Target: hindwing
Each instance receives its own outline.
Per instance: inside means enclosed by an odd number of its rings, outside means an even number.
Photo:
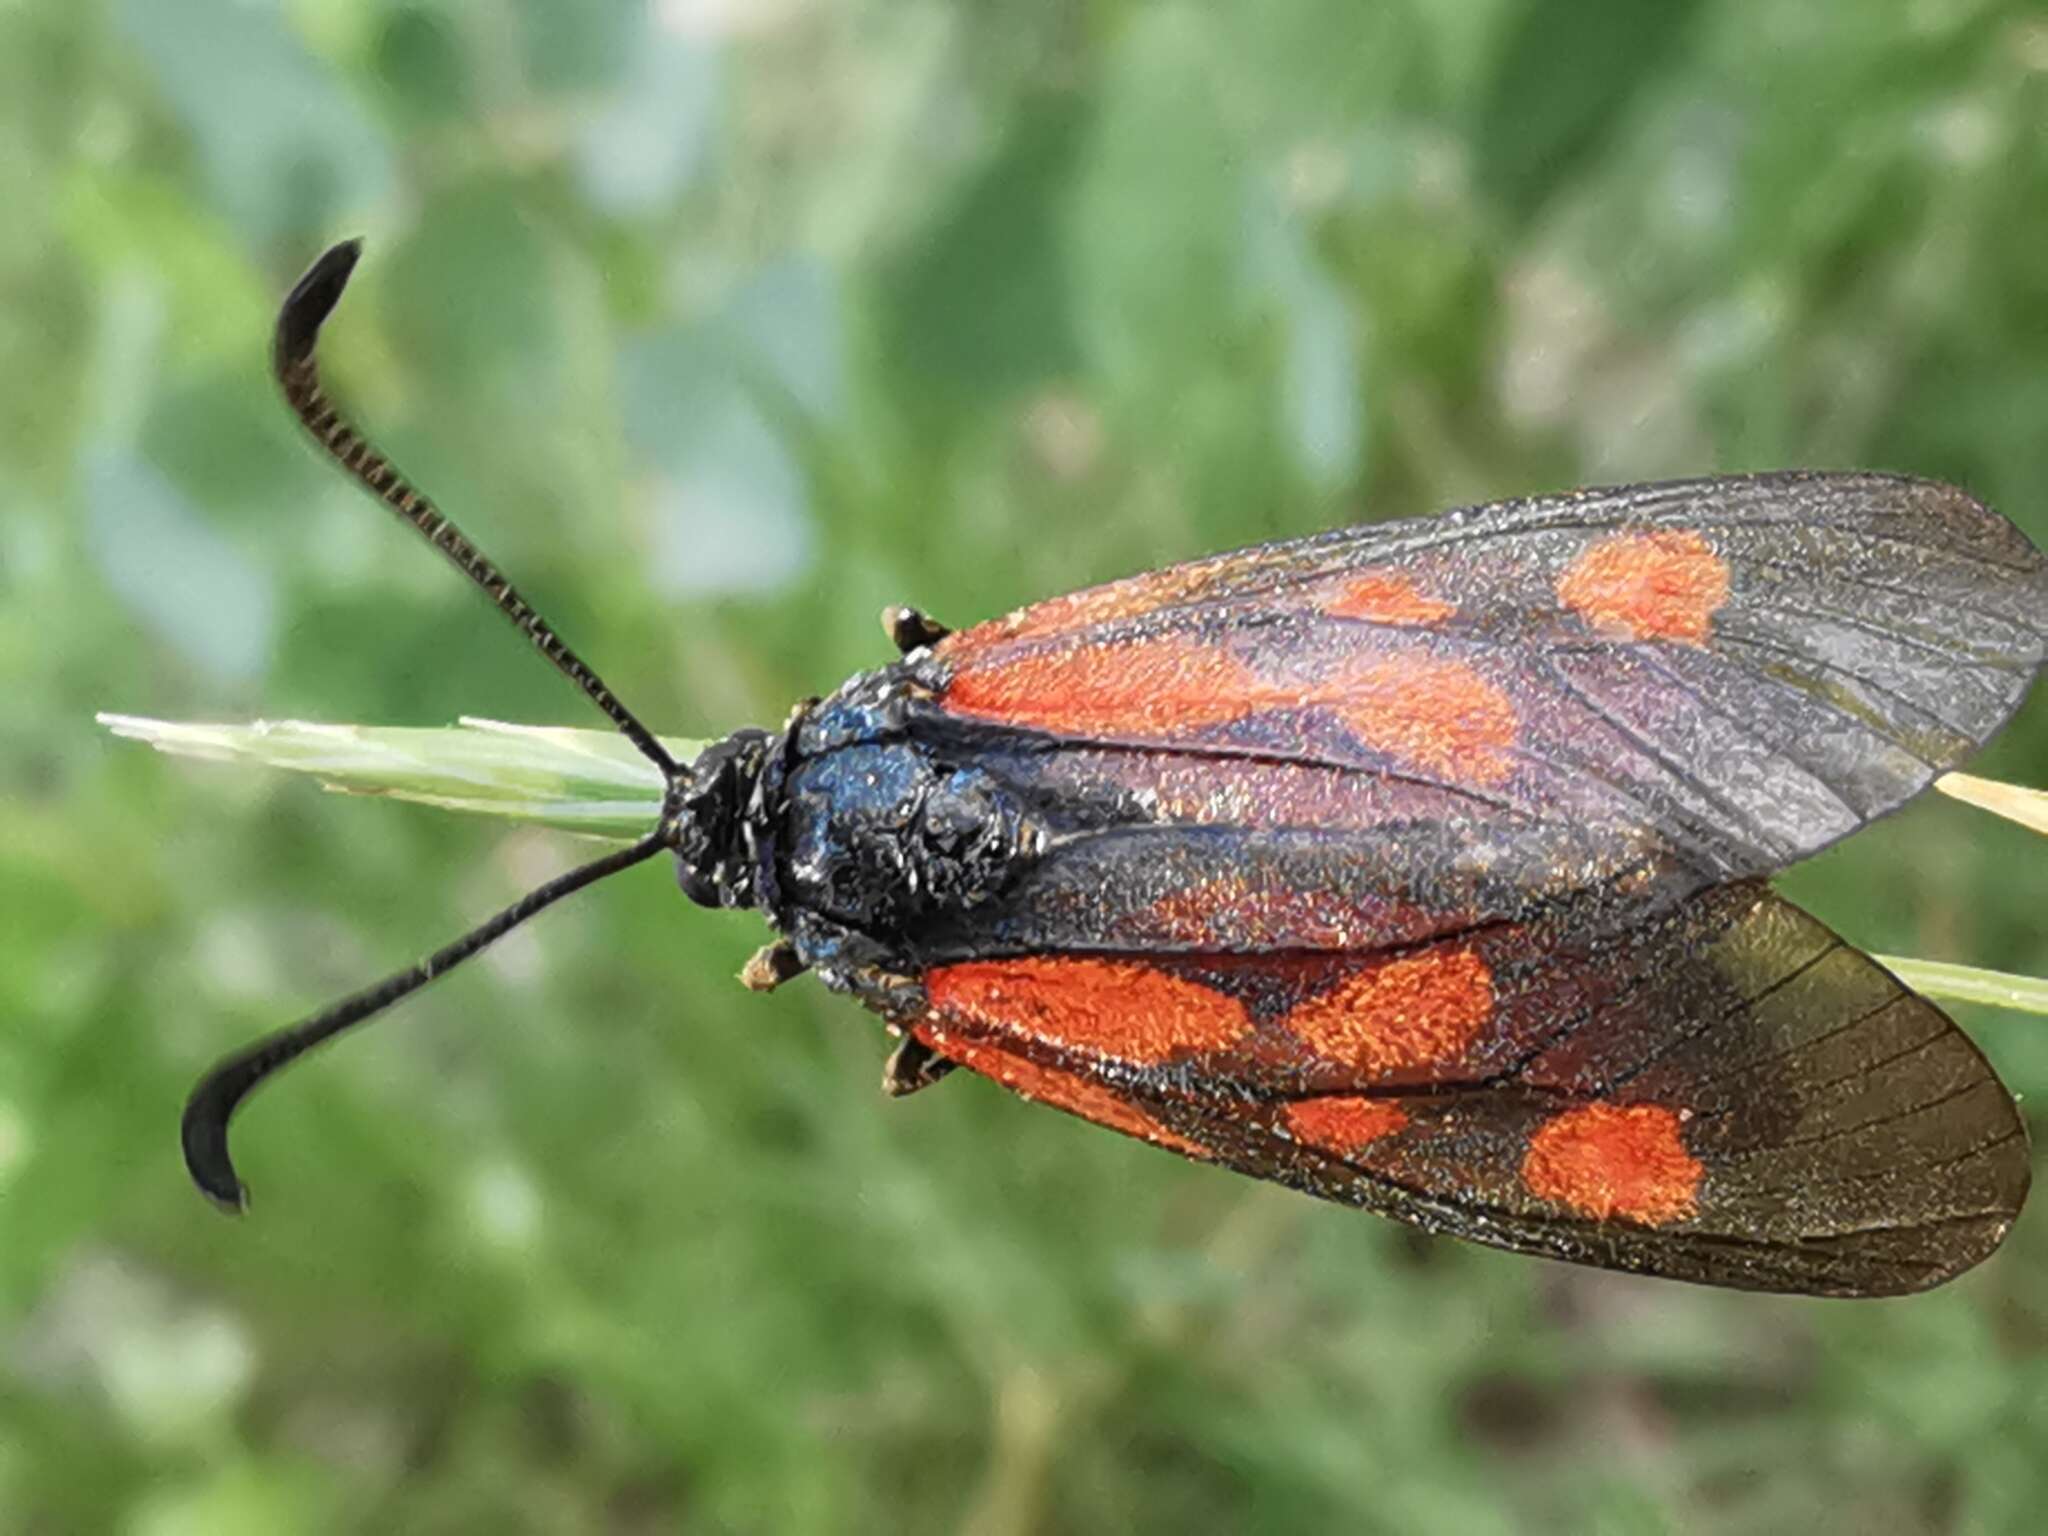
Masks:
[[[958,963],[928,972],[918,1038],[934,1051],[1032,1098],[1206,1161],[1489,1245],[1638,1272],[1744,1288],[1841,1295],[1887,1295],[1932,1286],[1983,1259],[2005,1236],[2030,1178],[2025,1130],[2012,1101],[1979,1052],[1941,1012],[1798,909],[1753,883],[1710,890],[1622,928],[1569,911],[1381,955],[1034,956]]]

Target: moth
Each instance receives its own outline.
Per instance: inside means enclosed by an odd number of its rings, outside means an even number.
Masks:
[[[1903,804],[1995,733],[2026,695],[2048,649],[2048,563],[2015,526],[1952,487],[1870,473],[1773,473],[1579,491],[1251,547],[1061,596],[955,633],[908,607],[883,614],[901,658],[797,706],[780,730],[744,729],[679,763],[481,553],[333,408],[318,383],[314,345],[360,254],[351,241],[323,255],[282,304],[272,362],[288,402],[322,449],[454,563],[662,772],[660,818],[639,841],[553,880],[423,961],[222,1061],[186,1105],[182,1149],[199,1189],[230,1210],[243,1204],[226,1128],[248,1092],[298,1056],[392,1005],[572,891],[664,854],[697,904],[758,910],[776,934],[742,975],[763,990],[807,972],[877,1012],[897,1040],[884,1085],[906,1095],[964,1067],[1019,1094],[1186,1156],[1478,1243],[1617,1270],[1762,1291],[1869,1297],[1929,1288],[1981,1262],[2012,1227],[2029,1185],[2028,1135],[2012,1099],[1981,1054],[1942,1012],[1767,886],[1766,876]]]

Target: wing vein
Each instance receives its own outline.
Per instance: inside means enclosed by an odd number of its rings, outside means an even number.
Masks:
[[[1903,1109],[1883,1112],[1851,1125],[1834,1127],[1807,1137],[1790,1138],[1764,1146],[1723,1154],[1724,1162],[1741,1163],[1782,1153],[1796,1148],[1816,1146],[1932,1112],[1958,1099],[1995,1083],[1989,1077],[1977,1077],[1937,1097]]]
[[[1606,1079],[1604,1091],[1610,1093],[1634,1081],[1674,1051],[1752,1010],[1814,969],[1832,955],[1847,947],[1840,939],[1834,939],[1829,945],[1755,994],[1731,1005],[1712,1018],[1666,1037],[1631,1067]]]
[[[1739,825],[1749,828],[1747,835],[1761,846],[1769,854],[1782,862],[1797,850],[1781,845],[1782,841],[1762,831],[1740,805],[1701,781],[1660,746],[1587,693],[1565,673],[1543,658],[1539,667],[1565,696],[1578,702],[1589,714],[1602,722],[1666,771],[1676,783],[1714,804]]]
[[[1723,643],[1782,656],[1849,680],[1894,703],[1902,709],[1933,722],[1937,727],[1967,742],[1975,743],[1981,734],[1955,724],[1930,707],[1917,702],[1862,673],[1801,650],[1763,638],[1752,630],[1737,630],[1724,626],[1720,633]],[[1844,708],[1822,695],[1810,693],[1806,695],[1838,717],[1874,732],[1932,771],[1942,767],[1903,739],[1889,721],[1875,720]]]

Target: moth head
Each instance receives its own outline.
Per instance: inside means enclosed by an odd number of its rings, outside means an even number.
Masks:
[[[709,908],[746,908],[755,901],[754,858],[745,825],[768,757],[770,738],[767,732],[747,728],[706,748],[672,788],[673,809],[663,819],[676,857],[678,885],[692,901]]]

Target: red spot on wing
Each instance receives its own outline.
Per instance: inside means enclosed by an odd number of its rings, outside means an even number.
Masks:
[[[1404,572],[1380,570],[1368,571],[1345,579],[1328,599],[1318,605],[1325,615],[1399,625],[1428,625],[1455,613],[1457,605],[1424,595]]]
[[[1229,649],[1188,636],[1166,636],[1032,653],[984,666],[958,665],[943,697],[949,710],[1052,731],[1116,736],[1171,735],[1275,710],[1323,709],[1335,715],[1364,745],[1423,772],[1464,782],[1497,783],[1510,773],[1519,719],[1505,691],[1460,660],[1419,653],[1354,660],[1322,678],[1287,680],[1264,679]]]
[[[1230,950],[1263,948],[1282,935],[1288,947],[1327,950],[1352,949],[1380,939],[1385,933],[1413,928],[1427,921],[1416,908],[1387,898],[1366,906],[1336,890],[1285,883],[1268,870],[1253,870],[1254,878],[1235,875],[1208,880],[1168,893],[1143,910],[1137,933],[1192,947]]]
[[[1618,1217],[1656,1226],[1693,1215],[1704,1165],[1684,1149],[1680,1114],[1664,1106],[1595,1103],[1563,1112],[1542,1125],[1531,1138],[1521,1171],[1522,1183],[1537,1197],[1555,1202],[1584,1217],[1601,1220]]]
[[[1341,1157],[1351,1157],[1372,1143],[1401,1129],[1408,1123],[1408,1116],[1397,1102],[1357,1096],[1336,1096],[1288,1102],[1284,1112],[1288,1127],[1297,1141]]]
[[[1664,639],[1701,645],[1710,636],[1713,615],[1729,598],[1729,568],[1699,533],[1687,529],[1613,534],[1594,543],[1578,555],[1556,583],[1558,599],[1596,629],[1617,632],[1633,640]]]
[[[1243,1004],[1205,986],[1138,963],[1075,957],[1024,957],[1015,959],[967,962],[932,969],[925,978],[928,1000],[941,1012],[984,1028],[1070,1050],[1086,1051],[1134,1063],[1156,1064],[1187,1054],[1225,1050],[1236,1046],[1251,1029]]]
[[[1468,948],[1450,948],[1371,963],[1332,988],[1293,1008],[1284,1019],[1289,1031],[1325,1060],[1379,1074],[1452,1064],[1463,1058],[1495,1010],[1492,975],[1483,958]]]
[[[1251,897],[1251,887],[1242,877],[1228,876],[1177,889],[1151,903],[1141,915],[1147,931],[1173,942],[1195,945],[1209,943],[1220,928],[1228,927]]]
[[[1113,645],[1093,645],[1027,655],[986,667],[957,668],[944,696],[948,709],[1041,729],[1116,734],[1157,734],[1233,720],[1267,703],[1274,690],[1263,688],[1249,668],[1226,650],[1185,637],[1165,636]]]
[[[1154,1116],[1112,1090],[1077,1073],[1036,1063],[985,1040],[979,1040],[930,1024],[920,1024],[912,1031],[927,1047],[1029,1099],[1042,1102],[1123,1133],[1167,1147],[1192,1158],[1207,1159],[1211,1154],[1204,1148],[1164,1126]]]
[[[1417,769],[1457,781],[1496,785],[1510,774],[1518,724],[1516,710],[1504,690],[1461,661],[1428,655],[1410,655],[1358,664],[1317,692],[1316,702],[1327,703],[1366,744]]]
[[[937,648],[940,655],[964,656],[983,646],[1002,641],[1050,635],[1135,617],[1174,603],[1194,598],[1217,576],[1213,570],[1189,566],[1151,572],[1042,601],[943,639]]]

